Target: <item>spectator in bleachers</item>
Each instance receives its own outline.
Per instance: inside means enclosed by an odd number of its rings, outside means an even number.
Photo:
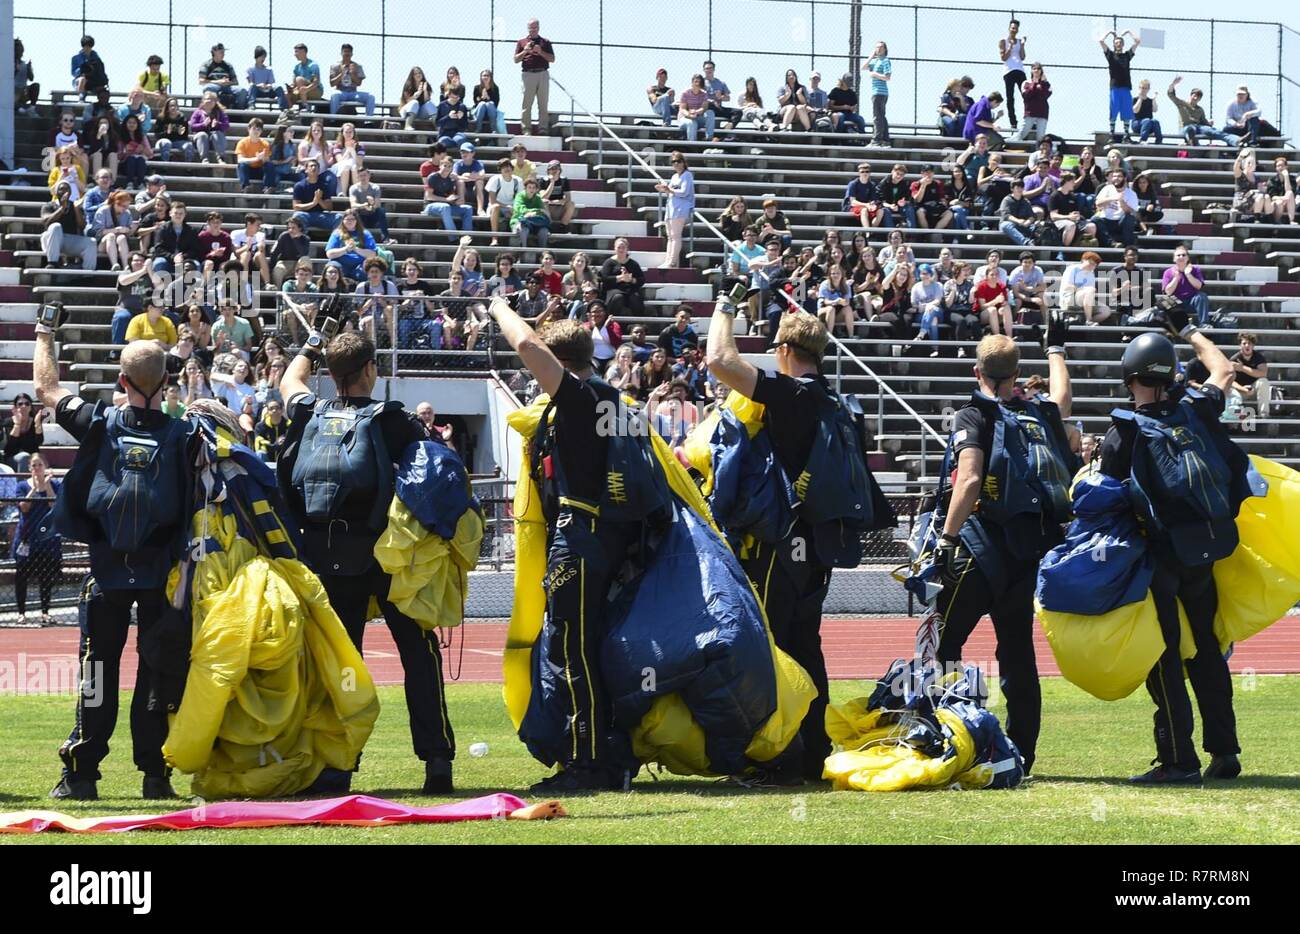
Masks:
[[[162,412],[169,417],[178,419],[183,418],[186,407],[182,400],[182,390],[180,384],[169,379],[164,390],[164,395],[161,407]]]
[[[500,91],[494,80],[493,72],[489,69],[483,69],[480,74],[480,80],[473,90],[471,101],[473,107],[472,124],[475,131],[485,133],[505,133],[505,121],[500,112]]]
[[[293,78],[286,88],[288,97],[295,110],[308,102],[323,99],[323,85],[319,65],[308,57],[308,47],[300,42],[294,45],[295,64],[292,70]]]
[[[638,316],[644,313],[644,298],[643,291],[645,280],[644,272],[637,261],[629,255],[629,240],[621,236],[615,239],[613,255],[604,261],[600,269],[600,278],[603,291],[602,298],[613,315],[620,317],[631,315]]]
[[[1277,156],[1274,161],[1275,175],[1269,180],[1266,191],[1271,200],[1273,223],[1282,223],[1284,217],[1287,224],[1295,225],[1296,202],[1295,177],[1290,173],[1288,161],[1285,156]]]
[[[686,225],[691,222],[695,207],[695,197],[694,178],[684,155],[679,151],[674,151],[671,156],[672,175],[667,183],[656,183],[655,190],[666,196],[664,216],[666,243],[665,262],[658,267],[662,269],[676,268],[679,264],[683,246],[683,231]]]
[[[987,133],[978,133],[963,152],[955,160],[956,167],[960,168],[965,176],[968,183],[973,187],[979,184],[982,170],[988,165],[990,157]]]
[[[958,341],[976,342],[980,339],[981,333],[979,318],[974,309],[974,284],[970,277],[971,269],[970,265],[962,261],[954,263],[953,275],[944,288],[944,307],[947,312],[954,331],[954,336]],[[966,351],[963,346],[958,348],[958,357],[966,357]]]
[[[814,254],[821,263],[825,264],[829,260],[832,248],[839,248],[842,256],[844,247],[839,230],[835,228],[828,228],[824,233],[822,242],[814,250]]]
[[[632,327],[629,338],[623,346],[630,346],[635,360],[638,365],[649,359],[656,345],[648,341],[646,325],[637,323]]]
[[[1020,262],[1008,278],[1009,294],[1021,324],[1037,327],[1042,323],[1046,310],[1046,277],[1043,271],[1037,264],[1033,252],[1025,251],[1020,254]]]
[[[882,288],[884,269],[878,260],[875,249],[868,245],[859,254],[850,275],[854,288],[855,298],[865,319],[870,320],[883,301]]]
[[[522,131],[526,136],[533,133],[531,119],[534,99],[537,103],[540,131],[543,135],[549,132],[548,100],[549,96],[549,65],[556,60],[551,42],[539,35],[539,21],[535,17],[527,22],[527,35],[517,41],[513,61],[521,65],[522,75],[522,100],[521,117]]]
[[[118,170],[118,144],[120,129],[117,124],[115,113],[110,112],[97,117],[89,123],[82,137],[81,148],[87,155],[92,172],[97,176],[102,169],[107,169],[112,177],[116,177]]]
[[[513,161],[504,157],[498,161],[499,174],[489,179],[486,185],[489,224],[493,235],[490,245],[495,246],[499,243],[497,235],[503,222],[509,226],[512,215],[515,198],[523,192],[523,181],[515,174]]]
[[[780,116],[780,125],[783,129],[792,127],[796,119],[805,131],[811,130],[811,120],[810,107],[805,86],[800,83],[794,70],[789,68],[785,74],[784,82],[776,95]]]
[[[287,296],[293,296],[295,303],[304,303],[309,300],[305,296],[313,295],[319,291],[316,284],[312,279],[312,265],[310,259],[302,258],[293,263],[293,276],[285,278],[280,288],[283,294]],[[415,262],[413,258],[407,262]]]
[[[89,271],[95,269],[97,261],[97,245],[93,237],[82,235],[87,225],[82,210],[73,198],[71,185],[65,180],[55,184],[54,198],[42,205],[40,243],[45,256],[46,268],[57,265],[65,258],[72,259],[80,257],[82,269]]]
[[[873,133],[870,145],[887,147],[893,145],[886,114],[890,83],[892,76],[892,64],[888,56],[888,46],[883,40],[877,42],[871,57],[862,67],[871,80],[871,95],[873,114]]]
[[[738,102],[740,105],[735,125],[747,120],[757,129],[771,129],[773,125],[768,117],[756,79],[751,76],[746,79],[744,89]]]
[[[693,311],[690,305],[683,303],[678,306],[674,314],[674,320],[661,331],[658,337],[657,344],[667,355],[669,359],[674,360],[681,357],[685,348],[690,347],[698,350],[700,341],[699,335],[693,327]]]
[[[947,84],[938,104],[938,128],[942,136],[953,137],[962,137],[964,130],[966,114],[973,102],[967,95],[962,78],[953,78]]]
[[[446,99],[439,103],[435,119],[435,124],[438,140],[450,150],[454,150],[467,141],[470,117],[468,108],[462,100],[463,88],[453,87],[448,89]]]
[[[1103,246],[1128,246],[1136,243],[1138,202],[1137,196],[1127,184],[1125,173],[1120,168],[1109,172],[1109,183],[1097,194],[1096,205],[1097,212],[1092,218],[1097,227],[1098,237]]]
[[[196,230],[186,223],[187,207],[184,202],[177,200],[172,202],[170,213],[170,223],[156,233],[152,250],[152,267],[155,272],[169,272],[179,281],[188,262],[196,262],[202,258],[202,247]]]
[[[109,88],[109,81],[105,65],[94,48],[95,42],[94,38],[88,35],[83,35],[80,41],[80,52],[71,58],[71,72],[80,101],[85,101],[88,95],[94,96]]]
[[[15,601],[21,627],[29,624],[26,614],[28,582],[34,576],[39,584],[40,625],[51,625],[55,622],[49,615],[53,591],[61,576],[63,568],[62,539],[57,531],[51,514],[54,502],[61,491],[62,483],[50,475],[44,455],[38,451],[32,453],[29,460],[30,477],[17,483],[14,496],[22,501],[18,504],[19,516],[10,545],[9,556],[14,562]],[[43,416],[44,408],[38,416]]]
[[[1167,90],[1167,96],[1175,105],[1179,113],[1183,138],[1188,145],[1196,145],[1198,136],[1231,144],[1232,139],[1214,127],[1200,102],[1204,96],[1200,88],[1193,88],[1187,101],[1179,98],[1176,92],[1177,86],[1182,80],[1182,76],[1176,76]]]
[[[457,249],[452,259],[451,268],[452,272],[462,272],[464,279],[464,286],[465,294],[471,297],[477,297],[485,294],[485,281],[481,266],[480,256],[477,250],[471,246],[472,238],[467,235],[462,235],[459,239]]]
[[[598,285],[591,283],[584,283],[575,298],[567,303],[567,317],[571,320],[575,320],[580,322],[585,320],[593,303],[600,300],[600,290]],[[642,331],[644,336],[644,327]]]
[[[1131,131],[1133,119],[1133,107],[1131,69],[1131,61],[1141,41],[1140,37],[1134,36],[1130,29],[1120,33],[1110,30],[1098,40],[1106,60],[1109,73],[1109,124],[1112,137],[1118,139],[1120,135],[1127,139]],[[1124,34],[1133,40],[1131,47],[1125,51]],[[1122,133],[1117,135],[1115,125],[1117,117],[1121,122]],[[1114,39],[1108,48],[1106,40],[1109,36]]]
[[[272,132],[270,140],[270,153],[268,165],[273,168],[276,181],[276,193],[279,193],[281,184],[288,182],[290,186],[300,180],[303,174],[297,167],[297,145],[292,138],[292,127],[286,123],[277,123]]]
[[[648,400],[655,390],[671,381],[672,375],[668,352],[661,346],[655,346],[648,357],[639,367],[637,379],[639,390],[639,398],[643,401]]]
[[[937,282],[944,286],[953,277],[955,270],[955,262],[951,247],[945,246],[940,249],[938,261],[932,264],[934,275]]]
[[[1160,200],[1160,185],[1148,169],[1137,174],[1133,182],[1132,189],[1138,201],[1138,233],[1145,234],[1155,232],[1164,215]]]
[[[439,101],[442,102],[447,100],[453,90],[459,92],[460,101],[465,101],[467,97],[458,68],[453,65],[447,68],[444,79],[439,88]]]
[[[384,259],[372,255],[365,259],[362,269],[363,274],[355,289],[355,295],[364,297],[355,307],[359,319],[359,329],[374,338],[378,329],[377,322],[381,315],[385,325],[389,346],[393,344],[397,336],[397,299],[400,293],[395,283],[387,276],[388,268]]]
[[[667,70],[661,67],[655,73],[655,83],[647,87],[646,94],[651,108],[661,119],[664,126],[672,126],[675,110],[674,100],[676,92],[667,83],[668,75]]]
[[[886,276],[891,271],[890,267],[897,263],[906,263],[915,267],[916,260],[913,250],[907,242],[903,231],[894,229],[889,232],[887,245],[880,250],[878,256],[880,262],[885,268]]]
[[[373,116],[375,101],[373,95],[359,89],[365,78],[364,68],[358,63],[352,60],[353,49],[351,43],[343,43],[340,50],[340,61],[330,67],[329,84],[334,90],[331,96],[329,106],[331,114],[337,114],[343,105],[349,103],[360,103],[365,109],[367,116]]]
[[[376,243],[373,236],[365,228],[355,211],[350,209],[342,213],[338,224],[326,242],[325,255],[327,259],[339,265],[345,277],[356,281],[362,278],[364,264],[376,256]]]
[[[127,263],[127,268],[121,271],[116,281],[118,295],[117,306],[111,319],[110,338],[113,345],[124,345],[127,340],[127,330],[133,318],[143,312],[154,291],[155,283],[143,252],[137,251],[131,253]]]
[[[1243,221],[1242,214],[1257,217],[1265,216],[1270,213],[1271,201],[1265,191],[1266,183],[1257,176],[1257,161],[1254,149],[1249,147],[1241,148],[1233,162],[1233,171],[1235,192],[1232,207],[1236,220]]]
[[[1021,89],[1025,121],[1018,134],[1012,138],[1020,141],[1041,140],[1046,138],[1050,106],[1048,100],[1052,93],[1051,83],[1046,79],[1042,65],[1036,62],[1031,65],[1029,81],[1025,82]],[[1008,103],[1009,112],[1012,106]]]
[[[1132,105],[1134,116],[1133,131],[1138,134],[1140,143],[1145,143],[1148,137],[1154,135],[1157,146],[1163,143],[1163,131],[1159,120],[1155,118],[1155,114],[1158,109],[1158,105],[1151,93],[1150,80],[1143,79],[1139,82],[1137,95],[1132,99]]]
[[[579,300],[586,285],[599,285],[598,276],[591,270],[590,259],[585,251],[577,251],[570,260],[569,270],[563,275],[559,294],[568,302]]]
[[[280,112],[288,109],[287,91],[276,82],[273,70],[266,66],[267,51],[260,45],[254,49],[254,63],[246,71],[246,80],[248,84],[246,106],[253,107],[258,99],[274,99]]]
[[[136,117],[143,132],[147,134],[152,131],[154,123],[153,112],[149,105],[145,103],[143,92],[138,88],[133,88],[128,94],[127,101],[117,108],[116,114],[119,124],[125,125],[127,119],[132,116]]]
[[[1150,283],[1150,273],[1138,265],[1139,252],[1136,247],[1127,247],[1124,252],[1123,264],[1113,269],[1109,276],[1109,293],[1113,311],[1119,315],[1121,325],[1126,324],[1126,319],[1152,306]]]
[[[414,66],[410,70],[403,84],[400,96],[398,113],[405,120],[405,129],[412,130],[416,119],[432,120],[436,116],[438,105],[433,88],[426,78],[422,68]]]
[[[250,212],[244,215],[244,228],[234,232],[231,236],[234,258],[239,262],[246,279],[251,275],[252,270],[255,265],[261,275],[264,284],[271,283],[272,279],[266,249],[266,235],[262,229],[262,219],[259,214]]]
[[[245,401],[252,402],[256,388],[251,367],[247,359],[239,359],[234,364],[229,374],[213,373],[215,397],[236,413],[243,413]]]
[[[69,111],[63,111],[55,125],[50,130],[48,136],[49,148],[57,158],[60,149],[68,149],[73,155],[80,168],[83,177],[89,174],[90,168],[89,157],[82,145],[82,136],[77,132],[76,117]]]
[[[138,222],[131,210],[131,195],[122,189],[109,194],[108,199],[97,208],[93,217],[89,222],[87,233],[96,240],[109,260],[111,270],[120,270],[129,258],[130,250],[128,240],[137,230]]]
[[[1135,174],[1132,164],[1127,160],[1122,152],[1116,148],[1110,148],[1106,154],[1106,163],[1101,169],[1103,177],[1109,179],[1111,173],[1117,170],[1122,171],[1128,179],[1133,178]]]
[[[44,443],[43,427],[44,417],[44,407],[35,408],[31,396],[21,391],[15,397],[11,407],[11,412],[0,425],[0,430],[4,436],[3,462],[19,474],[28,472],[30,461]]]
[[[765,251],[763,247],[758,244],[758,229],[752,226],[745,229],[741,237],[741,242],[734,246],[728,261],[728,278],[723,284],[724,291],[730,284],[747,280],[750,275],[750,262],[764,256]]]
[[[836,85],[827,95],[827,106],[833,129],[837,132],[849,132],[850,128],[859,133],[866,133],[866,121],[859,112],[859,96],[853,88],[853,75],[846,73],[841,76]],[[761,108],[761,99],[758,104]]]
[[[933,267],[929,264],[921,264],[918,269],[920,280],[913,285],[911,295],[911,304],[916,313],[920,315],[919,330],[913,342],[929,338],[932,345],[931,357],[939,357],[939,329],[944,317],[944,290],[935,277]]]
[[[605,381],[621,392],[636,398],[639,394],[639,379],[640,369],[638,365],[631,344],[623,343],[616,349],[612,365],[605,372]]]
[[[966,229],[965,219],[957,217],[950,205],[942,181],[934,178],[934,165],[927,164],[922,166],[920,178],[911,184],[911,195],[918,223],[921,228],[944,229],[955,223],[956,229]]]
[[[1058,185],[1058,181],[1051,173],[1051,163],[1046,160],[1039,160],[1035,169],[1024,176],[1025,190],[1025,198],[1032,206],[1038,219],[1045,219],[1048,215],[1051,197]]]
[[[563,283],[563,275],[554,267],[555,255],[551,250],[544,250],[541,254],[538,268],[534,271],[541,276],[544,290],[550,295],[562,297]]]
[[[584,328],[591,332],[593,340],[593,349],[592,364],[597,374],[602,374],[612,361],[615,353],[622,340],[621,324],[610,317],[604,303],[598,299],[591,303],[586,321],[582,322]]]
[[[883,206],[892,216],[891,226],[904,226],[915,229],[918,225],[917,213],[912,193],[912,186],[906,179],[906,166],[900,162],[892,167],[890,175],[879,186],[880,199]]]
[[[485,281],[485,295],[490,296],[508,296],[525,289],[524,282],[515,270],[515,256],[507,251],[496,256],[495,275]]]
[[[985,267],[984,276],[976,285],[972,293],[972,308],[978,314],[980,322],[987,327],[991,333],[1013,336],[1012,316],[1007,287],[999,278],[996,267]]]
[[[236,109],[243,109],[248,103],[246,90],[238,87],[238,78],[234,67],[225,60],[225,47],[221,42],[211,47],[211,58],[199,66],[198,77],[200,89],[203,93],[214,93],[224,106]]]
[[[1014,101],[1016,88],[1021,88],[1025,82],[1024,64],[1026,55],[1026,40],[1019,36],[1020,22],[1016,19],[1010,19],[1007,35],[999,40],[998,46],[999,56],[1004,66],[1004,83],[1010,126],[1014,130],[1018,127]],[[1027,102],[1024,110],[1027,117],[1029,113]]]
[[[809,78],[809,86],[806,90],[806,95],[811,117],[814,121],[828,111],[829,97],[827,91],[820,86],[821,76],[819,72],[813,71]]]
[[[954,216],[954,225],[957,229],[966,230],[970,229],[969,217],[976,212],[975,191],[974,184],[969,181],[963,168],[959,165],[954,165],[950,178],[949,204]]]
[[[1037,216],[1034,212],[1034,207],[1024,196],[1024,178],[1015,178],[1011,183],[1011,193],[1002,200],[1001,207],[997,209],[997,214],[1000,218],[997,227],[1005,237],[1018,246],[1025,246],[1033,242]]]
[[[892,338],[905,341],[913,331],[914,319],[911,301],[912,288],[916,283],[913,263],[900,261],[893,264],[892,269],[886,266],[886,274],[882,282],[882,302],[875,316],[875,320],[882,320],[890,325]]]
[[[706,140],[714,137],[716,116],[709,104],[709,96],[705,89],[703,75],[697,74],[692,76],[690,87],[682,92],[679,103],[679,125],[687,140],[696,142],[702,129]]]
[[[125,342],[129,343],[139,340],[154,340],[165,350],[169,350],[177,344],[177,333],[175,325],[170,318],[164,315],[162,306],[152,301],[146,301],[144,312],[132,317],[125,331]]]
[[[1205,276],[1200,267],[1192,264],[1187,246],[1181,244],[1173,251],[1173,264],[1165,270],[1162,276],[1161,285],[1164,294],[1193,309],[1200,326],[1205,327],[1209,322],[1211,310],[1208,297],[1204,290]]]
[[[871,178],[871,168],[868,162],[860,162],[857,167],[857,176],[848,183],[842,202],[843,209],[855,217],[862,227],[892,227],[894,223],[891,212],[884,209],[879,187]]]
[[[283,399],[271,398],[264,403],[262,413],[256,424],[254,445],[257,453],[264,461],[273,463],[278,460],[292,422],[285,416]]]
[[[325,207],[330,202],[329,187],[322,176],[317,159],[309,159],[304,162],[305,176],[294,185],[291,204],[294,214],[304,229],[332,229],[339,224],[339,216]]]
[[[710,110],[715,114],[715,124],[733,125],[739,118],[739,112],[724,105],[731,99],[731,92],[726,82],[716,76],[715,71],[716,67],[714,61],[707,60],[702,63],[702,68],[704,80],[704,89],[708,95]]]
[[[377,242],[391,244],[395,242],[390,235],[386,211],[382,205],[380,186],[371,181],[369,169],[362,165],[357,171],[357,182],[348,189],[348,194],[350,205],[366,228],[377,232]]]
[[[200,161],[220,163],[225,149],[226,135],[229,128],[229,118],[225,110],[221,105],[216,94],[212,92],[205,92],[199,105],[190,116],[189,122],[190,134]]]
[[[156,125],[156,148],[157,158],[164,161],[169,161],[174,150],[179,152],[184,161],[193,161],[195,157],[195,147],[190,138],[190,124],[181,112],[179,102],[174,98],[168,98],[161,109]]]
[[[1230,358],[1234,372],[1232,390],[1240,395],[1243,400],[1253,399],[1256,405],[1257,414],[1263,418],[1269,417],[1271,409],[1271,391],[1268,376],[1268,361],[1256,348],[1259,339],[1254,333],[1242,332],[1239,336],[1239,351]]]
[[[1090,250],[1082,254],[1079,262],[1067,266],[1061,275],[1058,297],[1058,307],[1062,312],[1081,311],[1087,325],[1098,325],[1109,318],[1113,312],[1105,303],[1098,301],[1096,293],[1096,272],[1101,260],[1100,255]]]
[[[733,243],[742,239],[744,230],[754,224],[754,217],[749,214],[744,194],[735,194],[718,218],[717,224],[728,241]]]
[[[528,151],[526,145],[522,142],[516,142],[511,149],[511,157],[514,174],[520,181],[521,185],[531,178],[535,178],[536,168],[533,162],[528,159]]]
[[[528,249],[535,239],[537,246],[544,249],[549,241],[550,218],[545,204],[540,195],[537,179],[529,179],[524,185],[524,190],[516,195],[511,214],[510,223],[513,234],[521,251]],[[465,229],[471,229],[468,221]]]
[[[14,56],[15,86],[14,103],[18,114],[34,114],[36,101],[39,99],[40,85],[34,82],[34,73],[31,62],[23,59],[25,50],[21,39],[14,38]]]
[[[356,181],[356,172],[364,164],[365,154],[365,147],[357,138],[355,125],[349,121],[341,126],[334,142],[330,148],[330,171],[335,180],[335,192],[342,191],[347,192]]]
[[[210,279],[213,273],[233,256],[233,244],[229,235],[223,228],[223,215],[217,211],[210,211],[206,217],[206,226],[198,234],[203,262],[202,270],[205,281]]]
[[[1255,147],[1259,144],[1261,117],[1261,109],[1250,97],[1249,89],[1243,85],[1236,89],[1234,101],[1227,106],[1226,121],[1221,133],[1230,136],[1240,137],[1239,145]]]
[[[962,135],[969,143],[975,143],[980,135],[986,136],[987,150],[997,151],[1004,148],[1005,140],[997,127],[998,112],[995,107],[1002,102],[1002,94],[996,91],[982,97],[968,110]]]
[[[994,215],[998,213],[1003,202],[1011,191],[1013,176],[1004,166],[1002,153],[996,152],[991,154],[988,164],[980,169],[977,200],[981,215]]]
[[[486,210],[484,189],[487,176],[483,163],[477,158],[475,145],[467,141],[459,145],[459,160],[453,164],[452,173],[457,181],[457,189],[461,202],[467,205],[471,202],[466,196],[466,186],[473,186],[473,203],[476,214],[484,214]]]
[[[270,165],[271,145],[263,136],[263,123],[260,117],[252,117],[248,124],[248,135],[236,143],[235,152],[237,177],[243,194],[253,194],[259,189],[266,194],[275,193],[277,180],[275,169]],[[253,183],[255,178],[261,182],[261,186],[255,187]]]
[[[166,103],[170,96],[170,76],[160,69],[164,62],[158,54],[150,54],[146,62],[146,70],[137,77],[136,87],[142,92],[143,99],[156,114],[162,114]]]
[[[763,212],[757,219],[757,224],[759,228],[759,239],[764,242],[773,237],[779,238],[783,250],[789,248],[793,240],[789,222],[784,213],[779,208],[776,198],[768,198],[763,201]]]
[[[845,336],[852,337],[854,332],[853,288],[841,264],[836,262],[832,262],[827,265],[827,274],[817,291],[818,316],[825,322],[829,333],[834,334],[837,322],[842,324]]]
[[[220,317],[212,327],[212,336],[214,351],[217,355],[235,353],[246,363],[250,359],[254,344],[254,334],[250,322],[237,314],[237,306],[234,299],[229,297],[222,300],[219,305]],[[219,386],[217,396],[221,398]],[[251,371],[245,375],[251,377]],[[252,391],[251,385],[247,391]]]
[[[268,262],[273,268],[272,280],[277,286],[286,281],[305,260],[309,274],[311,269],[310,261],[312,246],[301,219],[295,215],[291,215],[287,220],[285,229],[277,239],[268,256]]]
[[[558,233],[568,233],[576,212],[576,205],[573,198],[571,182],[563,175],[563,164],[554,159],[547,163],[545,181],[540,184],[540,194],[547,207],[552,223],[552,230]]]
[[[208,372],[198,358],[192,356],[184,365],[181,376],[182,401],[188,406],[197,399],[206,398],[215,398],[209,378]]]
[[[548,311],[552,303],[553,294],[546,291],[544,279],[536,270],[527,276],[516,309],[517,313],[525,319],[534,322],[534,328],[540,328],[550,317]]]

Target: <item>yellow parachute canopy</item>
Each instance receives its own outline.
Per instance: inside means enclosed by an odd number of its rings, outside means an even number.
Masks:
[[[1232,555],[1215,563],[1212,569],[1219,598],[1214,628],[1221,650],[1264,629],[1283,616],[1300,598],[1300,550],[1294,545],[1300,529],[1300,473],[1268,459],[1251,455],[1253,466],[1269,483],[1267,496],[1246,498],[1236,521],[1241,542]],[[1143,684],[1165,647],[1149,592],[1145,600],[1096,616],[1049,611],[1037,606],[1040,621],[1064,677],[1100,699],[1113,700],[1126,697]],[[1185,613],[1180,604],[1182,658],[1189,658],[1196,654]]]
[[[845,750],[830,755],[825,761],[823,777],[832,781],[835,789],[881,792],[928,788],[983,788],[993,779],[993,767],[987,763],[975,764],[976,752],[975,743],[962,719],[951,711],[940,708],[935,711],[936,716],[952,733],[951,741],[955,755],[934,758],[902,743],[900,727],[888,719],[897,715],[884,709],[868,710],[868,698],[858,698],[842,704],[829,706],[826,713],[826,728],[831,741]]]
[[[536,433],[548,399],[544,394],[531,405],[508,414],[507,423],[523,438],[523,451],[514,503],[516,538],[515,598],[503,662],[505,703],[516,729],[521,725],[531,694],[530,653],[542,627],[546,598],[542,583],[546,562],[546,528],[541,508],[540,492],[531,478],[529,443]],[[631,735],[634,752],[644,762],[657,762],[676,774],[709,775],[704,734],[678,694],[659,697]],[[767,638],[773,656],[777,681],[777,708],[752,739],[745,754],[755,761],[770,761],[792,741],[816,692],[808,675],[796,662],[776,647],[768,627]],[[701,492],[661,437],[654,432],[650,433],[655,454],[664,470],[671,491],[720,535]]]
[[[329,603],[319,579],[297,559],[266,557],[237,532],[235,520],[218,503],[195,515],[193,529],[198,540],[214,539],[221,550],[211,549],[196,564],[192,584],[193,636],[190,667],[182,701],[162,750],[167,765],[193,775],[192,792],[205,798],[288,796],[309,786],[326,766],[344,770],[353,768],[378,716],[379,705],[372,678]],[[173,595],[181,577],[177,567],[169,579],[168,594]]]
[[[388,525],[374,547],[374,556],[385,572],[392,576],[388,598],[396,607],[426,630],[458,626],[463,622],[469,572],[476,565],[484,532],[484,522],[476,509],[467,509],[458,521],[453,539],[449,541],[424,527],[395,495],[388,511]]]

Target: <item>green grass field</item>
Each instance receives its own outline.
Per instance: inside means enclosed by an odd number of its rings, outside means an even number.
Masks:
[[[1300,815],[1295,806],[1300,785],[1300,748],[1294,740],[1300,706],[1300,675],[1234,681],[1245,774],[1240,780],[1194,789],[1139,790],[1124,786],[1123,778],[1145,768],[1151,753],[1151,707],[1143,691],[1117,704],[1097,701],[1060,679],[1044,679],[1045,721],[1034,778],[1016,791],[931,791],[894,794],[832,793],[823,786],[746,792],[704,780],[667,779],[655,782],[642,773],[632,794],[607,794],[568,801],[571,818],[547,823],[501,821],[383,828],[309,828],[107,834],[92,838],[104,843],[591,843],[894,842],[1068,843],[1300,843]],[[545,774],[512,734],[496,685],[452,685],[449,702],[461,752],[456,764],[457,793],[467,797],[502,790],[526,796],[526,786]],[[57,778],[56,747],[69,728],[72,709],[70,697],[0,697],[5,742],[0,747],[0,811],[53,808],[46,794]],[[424,775],[410,748],[401,689],[381,688],[384,707],[353,791],[425,804],[437,803],[416,793]],[[61,803],[60,809],[79,815],[159,812],[139,799],[139,776],[131,765],[125,701],[97,803]],[[0,835],[2,842],[73,843],[91,838],[52,833],[31,837]],[[837,682],[831,688],[838,700],[865,693],[862,682]],[[467,746],[480,740],[491,745],[486,757],[470,758]],[[188,783],[177,775],[178,791]]]

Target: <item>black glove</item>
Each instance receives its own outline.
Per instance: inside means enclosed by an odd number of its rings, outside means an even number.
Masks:
[[[945,583],[954,583],[959,580],[967,562],[968,557],[958,537],[944,535],[939,539],[934,552],[934,563],[938,567],[941,580]]]
[[[1043,346],[1045,350],[1058,347],[1064,350],[1068,336],[1069,326],[1068,319],[1057,309],[1049,309],[1047,313],[1047,325],[1043,333]]]

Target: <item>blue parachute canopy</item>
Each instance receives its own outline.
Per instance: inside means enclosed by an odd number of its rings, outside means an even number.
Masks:
[[[478,502],[471,494],[466,469],[458,453],[445,445],[431,440],[411,442],[404,451],[395,479],[396,495],[425,528],[447,540],[454,538],[457,523],[468,508],[478,508]]]

